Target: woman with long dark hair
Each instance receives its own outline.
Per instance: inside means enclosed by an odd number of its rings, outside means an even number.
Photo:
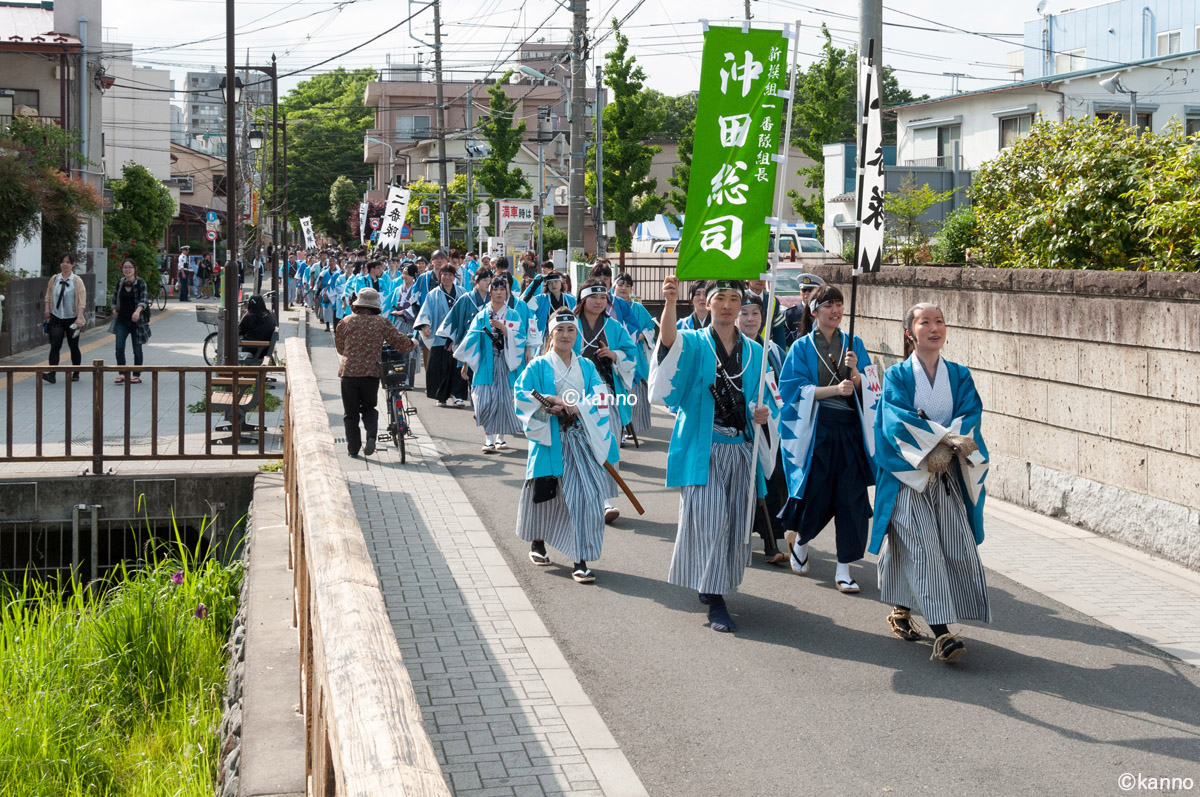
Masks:
[[[143,346],[150,336],[148,288],[144,280],[137,276],[137,267],[132,259],[127,258],[122,262],[121,271],[122,275],[115,285],[112,301],[113,318],[109,329],[115,334],[115,355],[117,366],[126,366],[126,340],[131,338],[135,366],[143,366]],[[140,372],[135,370],[127,376],[132,384],[141,383]],[[127,377],[124,372],[114,378],[115,383],[123,383]]]

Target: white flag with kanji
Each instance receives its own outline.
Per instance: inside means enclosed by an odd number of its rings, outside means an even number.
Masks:
[[[388,197],[380,227],[378,244],[379,248],[394,249],[398,248],[402,230],[404,226],[411,196],[410,189],[392,185],[389,189]]]
[[[860,129],[865,145],[860,140],[860,154],[858,192],[858,237],[854,274],[877,272],[881,267],[885,228],[884,202],[885,184],[882,132],[880,81],[877,67],[871,64],[870,59],[860,58],[859,88],[863,111]]]

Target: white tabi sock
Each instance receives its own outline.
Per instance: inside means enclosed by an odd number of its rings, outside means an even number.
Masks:
[[[808,558],[808,545],[798,543],[793,546],[794,554],[798,563],[806,562]]]
[[[842,563],[838,562],[836,568],[835,581],[853,581],[850,575],[849,567],[849,563]]]
[[[485,434],[485,444],[489,446],[494,444],[493,435]]]

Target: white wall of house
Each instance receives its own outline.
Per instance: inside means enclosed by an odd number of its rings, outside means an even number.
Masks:
[[[110,43],[105,45],[109,65],[107,71],[118,83],[103,95],[104,171],[109,179],[120,178],[123,165],[129,162],[145,166],[156,179],[165,180],[170,178],[170,138],[171,134],[170,73],[166,70],[135,67],[132,58],[132,44]]]
[[[928,162],[947,151],[938,149],[939,128],[959,127],[963,168],[973,171],[1001,152],[1001,129],[1005,124],[1009,130],[1023,130],[1024,120],[1094,117],[1099,114],[1116,113],[1128,120],[1130,95],[1108,93],[1099,82],[1119,72],[1107,70],[1074,78],[987,92],[969,93],[896,109],[898,124],[897,165],[935,165]],[[1119,70],[1121,84],[1138,94],[1138,117],[1145,124],[1147,115],[1150,129],[1160,132],[1175,118],[1191,130],[1200,130],[1200,80],[1183,81],[1190,71],[1200,67],[1200,52],[1150,65],[1127,67]]]

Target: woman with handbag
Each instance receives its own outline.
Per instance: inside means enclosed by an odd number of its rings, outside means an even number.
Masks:
[[[552,564],[545,547],[547,542],[573,562],[572,577],[578,583],[593,583],[596,577],[587,565],[600,557],[604,533],[608,478],[603,465],[617,460],[617,444],[607,407],[613,396],[592,362],[573,352],[578,332],[576,317],[568,310],[559,310],[549,318],[546,351],[524,369],[515,386],[515,408],[529,442],[526,477],[519,504],[516,530],[520,539],[531,542],[530,559],[538,567]]]
[[[126,366],[126,340],[131,337],[135,367],[143,366],[143,346],[151,335],[149,322],[150,314],[147,284],[137,275],[136,263],[128,258],[123,261],[121,269],[122,277],[117,281],[112,300],[113,317],[109,329],[116,335],[115,346],[116,362],[118,366]],[[135,370],[128,377],[130,382],[136,384],[141,383],[140,372]],[[115,383],[123,383],[127,377],[125,373],[120,373],[114,379]]]

